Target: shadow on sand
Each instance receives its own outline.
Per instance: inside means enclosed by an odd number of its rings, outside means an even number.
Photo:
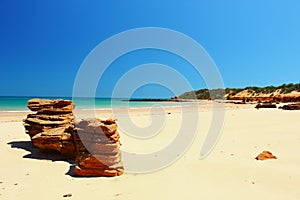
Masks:
[[[11,148],[23,149],[31,153],[28,154],[23,156],[23,158],[35,159],[42,160],[50,160],[54,162],[57,161],[65,161],[71,164],[73,164],[75,163],[74,159],[68,159],[62,156],[59,152],[53,151],[42,151],[32,145],[31,141],[14,141],[12,142],[6,143],[11,146]]]
[[[33,159],[42,160],[50,160],[54,162],[57,161],[64,161],[69,163],[70,165],[70,167],[69,170],[64,174],[72,177],[81,178],[97,178],[95,177],[76,177],[73,172],[75,167],[75,159],[69,159],[62,156],[59,152],[53,151],[41,151],[40,149],[33,146],[31,141],[14,141],[12,142],[6,143],[12,147],[10,148],[22,149],[30,153],[28,154],[23,156],[23,158]]]

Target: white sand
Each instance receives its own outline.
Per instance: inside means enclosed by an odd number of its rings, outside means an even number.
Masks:
[[[63,160],[58,156],[51,156],[59,160],[54,162],[38,150],[31,147],[29,136],[25,134],[21,119],[26,117],[26,113],[0,113],[0,149],[1,153],[0,176],[0,199],[106,199],[130,199],[134,200],[147,199],[151,200],[158,199],[263,199],[300,199],[300,128],[299,123],[300,111],[286,111],[275,109],[255,110],[253,105],[227,105],[226,111],[226,118],[222,135],[213,152],[203,160],[199,160],[199,152],[209,125],[211,114],[209,108],[200,111],[199,127],[196,140],[182,158],[172,165],[156,172],[145,174],[132,174],[126,173],[120,177],[108,178],[77,178],[65,174],[69,171],[71,163]],[[166,145],[178,131],[181,119],[180,109],[170,109],[171,114],[166,116],[165,126],[161,134],[153,138],[144,141],[133,139],[121,132],[122,149],[139,152],[151,152]],[[146,110],[136,110],[131,112],[133,120],[141,126],[151,125],[151,119]],[[276,160],[258,161],[253,159],[264,150],[269,150],[279,158]],[[109,112],[101,111],[100,116],[111,116]],[[72,193],[72,197],[64,197],[62,195]],[[198,112],[196,108],[189,112]],[[20,148],[12,148],[11,144]]]

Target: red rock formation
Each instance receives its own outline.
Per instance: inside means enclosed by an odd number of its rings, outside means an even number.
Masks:
[[[117,131],[117,125],[115,121],[110,119],[106,120],[94,119],[87,119],[79,122],[75,124],[74,138],[76,145],[77,154],[76,161],[76,165],[74,171],[74,175],[77,176],[117,176],[123,174],[124,170],[123,165],[121,161],[121,153],[119,150],[120,144],[119,139],[120,137]]]
[[[53,150],[61,152],[65,157],[75,157],[75,144],[69,129],[74,126],[74,116],[72,111],[75,106],[72,101],[66,100],[58,100],[36,99],[32,99],[28,101],[28,108],[33,111],[37,112],[33,114],[28,114],[26,119],[24,120],[24,124],[26,132],[31,138],[33,145],[43,150]]]
[[[287,110],[300,110],[300,103],[296,103],[298,104],[291,104],[285,105],[281,107],[279,107],[280,109]]]
[[[236,100],[249,102],[253,102],[259,101],[264,102],[262,101],[269,102],[280,102],[284,103],[291,102],[300,102],[300,97],[298,96],[287,96],[269,97],[258,96],[256,97],[246,97],[238,96],[240,97],[235,96],[234,96],[227,97],[227,100]]]
[[[277,159],[277,157],[272,154],[272,153],[268,151],[264,151],[258,155],[255,159],[258,160],[262,160],[273,159]]]
[[[28,101],[28,108],[32,111],[36,111],[41,114],[41,113],[50,114],[57,114],[72,113],[73,110],[75,106],[71,100],[55,99],[57,100],[39,99],[32,99]]]
[[[276,104],[270,103],[271,102],[267,102],[263,103],[259,103],[254,107],[258,109],[261,108],[277,108]]]
[[[63,156],[71,158],[76,158],[76,166],[74,170],[74,175],[87,177],[94,176],[118,176],[124,173],[124,169],[121,160],[121,152],[119,151],[120,143],[119,138],[120,138],[115,120],[110,119],[106,120],[95,119],[83,120],[76,124],[76,130],[74,127],[74,116],[72,112],[73,108],[75,107],[72,101],[64,100],[51,100],[33,99],[28,101],[28,108],[37,113],[28,114],[24,122],[26,132],[31,138],[33,145],[43,150],[52,150],[59,151]]]

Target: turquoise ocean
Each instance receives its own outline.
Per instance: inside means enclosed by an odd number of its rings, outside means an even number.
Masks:
[[[95,98],[95,104],[93,105],[89,99],[83,98],[76,98],[74,102],[76,105],[76,109],[93,109],[95,105],[95,109],[100,109],[123,108],[133,108],[152,107],[156,106],[171,107],[175,107],[179,106],[179,103],[173,102],[161,102],[139,101],[128,101],[128,99],[121,99],[99,98]],[[72,100],[72,98],[70,97],[8,97],[0,96],[0,111],[8,111],[12,112],[21,111],[30,111],[27,107],[27,102],[28,100],[33,98],[50,99],[65,99]]]

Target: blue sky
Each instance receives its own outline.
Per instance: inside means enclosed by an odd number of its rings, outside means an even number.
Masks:
[[[210,55],[218,67],[226,87],[234,87],[276,85],[293,82],[299,82],[300,66],[300,1],[295,0],[279,1],[281,0],[217,1],[172,1],[86,1],[56,0],[48,1],[32,0],[26,1],[0,0],[0,95],[5,96],[71,96],[76,74],[86,56],[102,41],[120,32],[130,29],[142,27],[161,27],[175,30],[184,33],[201,44]],[[188,79],[193,88],[197,89],[206,87],[205,83],[188,64],[174,56],[161,52],[149,51],[134,52],[117,60],[109,69],[98,86],[97,96],[110,96],[114,85],[121,76],[137,64],[152,62],[164,63],[175,69]],[[148,85],[137,90],[135,95],[143,97],[166,97],[175,95],[167,89],[154,85]]]

